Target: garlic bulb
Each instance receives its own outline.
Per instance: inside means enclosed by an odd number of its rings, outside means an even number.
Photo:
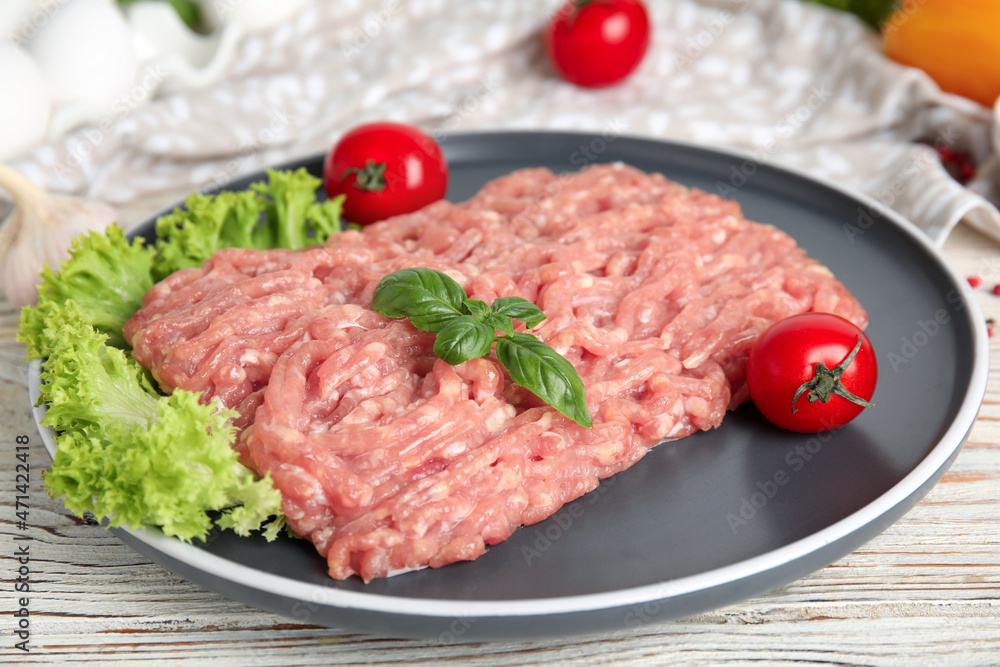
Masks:
[[[9,303],[17,308],[37,303],[37,286],[40,282],[39,275],[46,263],[55,270],[68,256],[72,239],[78,234],[91,230],[102,230],[118,219],[116,210],[101,202],[45,193],[20,174],[7,166],[0,164],[0,187],[8,191],[13,198],[15,207],[0,231],[0,260],[2,264],[2,286]]]

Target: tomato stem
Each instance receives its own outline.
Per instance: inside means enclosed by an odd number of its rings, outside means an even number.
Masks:
[[[792,413],[796,412],[795,404],[802,394],[808,392],[807,397],[811,403],[818,400],[824,403],[828,402],[834,394],[857,404],[866,407],[874,407],[878,403],[872,403],[855,395],[845,388],[841,382],[841,376],[854,360],[862,344],[862,337],[859,335],[857,342],[852,350],[842,362],[832,369],[828,369],[822,361],[818,363],[813,378],[800,386],[793,396],[791,409]]]
[[[355,185],[359,190],[368,191],[381,192],[386,186],[384,174],[387,166],[385,162],[377,163],[369,159],[363,168],[353,168],[345,170],[343,178],[350,174],[356,174]]]
[[[566,19],[567,26],[572,25],[581,11],[587,6],[596,2],[611,4],[608,0],[575,0],[572,5]]]

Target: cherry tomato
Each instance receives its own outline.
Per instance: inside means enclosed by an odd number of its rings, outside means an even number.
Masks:
[[[858,327],[842,317],[827,313],[805,313],[777,321],[762,334],[751,350],[747,367],[747,380],[752,400],[764,416],[779,426],[796,432],[819,432],[839,427],[854,419],[867,407],[871,407],[878,376],[877,359],[870,341]]]
[[[356,127],[345,134],[327,156],[324,165],[324,180],[327,197],[345,194],[343,215],[346,221],[364,225],[396,215],[412,212],[442,198],[447,188],[448,176],[447,164],[439,146],[431,137],[415,127],[394,122],[375,122]]]
[[[545,37],[549,58],[562,77],[575,84],[586,87],[604,87],[621,81],[639,65],[648,47],[650,35],[649,21],[645,6],[640,0],[570,0],[561,6],[547,26]]]

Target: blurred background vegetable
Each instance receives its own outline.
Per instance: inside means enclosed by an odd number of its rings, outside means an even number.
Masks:
[[[588,0],[567,0],[551,18],[545,32],[546,51],[553,66],[563,78],[577,85],[587,87],[602,87],[620,82],[639,66],[648,48],[651,33],[647,9],[641,0],[605,0],[599,3]]]
[[[891,15],[898,5],[897,0],[806,0],[806,1],[854,13],[874,28],[879,28],[884,21]]]
[[[157,0],[168,2],[174,9],[187,26],[193,29],[198,29],[201,23],[201,13],[199,5],[192,0]],[[148,0],[117,0],[119,5],[128,5]]]
[[[853,13],[882,33],[885,55],[901,64],[924,70],[946,92],[966,97],[990,108],[1000,96],[1000,2],[987,0],[804,0],[810,2]]]
[[[922,69],[930,75],[944,91],[964,96],[990,108],[1000,95],[1000,3],[995,0],[906,0],[883,26],[883,37],[886,54],[897,62]]]
[[[13,211],[0,229],[0,257],[3,290],[10,304],[18,308],[36,303],[37,297],[37,286],[41,281],[40,274],[46,264],[53,268],[69,257],[71,242],[78,234],[92,230],[103,230],[118,219],[118,215],[115,209],[101,202],[66,196],[51,195],[42,191],[15,170],[0,164],[0,189],[5,190],[13,199],[15,206]]]

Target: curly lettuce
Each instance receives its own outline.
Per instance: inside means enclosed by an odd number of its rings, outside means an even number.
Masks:
[[[189,196],[186,206],[157,221],[158,241],[151,246],[139,238],[130,241],[117,226],[75,238],[68,260],[56,271],[45,267],[37,305],[22,310],[18,339],[26,344],[29,359],[42,359],[40,399],[48,405],[43,423],[57,430],[57,447],[52,467],[44,473],[44,488],[78,516],[89,511],[112,526],[151,524],[182,540],[205,539],[214,526],[244,535],[260,530],[270,541],[285,527],[280,494],[267,475],[261,479],[240,463],[234,445],[233,411],[200,401],[200,394],[179,390],[165,397],[157,389],[148,371],[132,359],[121,330],[155,282],[176,270],[199,265],[221,247],[296,248],[323,242],[340,229],[341,200],[316,201],[320,180],[303,171],[269,171],[267,183],[255,183],[247,191]]]
[[[151,273],[155,252],[140,238],[129,241],[120,227],[112,225],[102,233],[94,231],[80,235],[73,239],[70,250],[70,258],[59,267],[58,272],[46,265],[42,272],[37,306],[22,309],[18,339],[26,344],[29,359],[43,358],[60,337],[58,329],[46,328],[46,318],[71,303],[77,304],[86,314],[88,323],[107,336],[111,345],[121,348],[127,347],[121,332],[125,323],[141,306],[144,295],[154,285]]]
[[[322,181],[301,168],[294,171],[267,170],[268,181],[251,184],[249,189],[241,191],[225,191],[210,195],[195,193],[188,196],[183,207],[159,218],[156,223],[157,243],[153,274],[158,281],[179,269],[198,266],[218,250],[228,247],[259,249],[284,248],[294,250],[325,242],[334,233],[341,230],[342,197],[317,202],[315,193]]]
[[[51,351],[44,376],[43,397],[50,404],[43,422],[57,429],[57,449],[51,469],[45,473],[45,489],[55,497],[63,497],[66,507],[80,516],[87,511],[107,519],[110,526],[150,524],[161,526],[164,533],[186,541],[205,538],[214,525],[210,512],[220,511],[219,526],[246,535],[280,513],[281,496],[268,477],[260,479],[239,462],[232,444],[234,431],[228,421],[237,414],[214,404],[202,405],[195,393],[179,390],[166,397],[159,395],[149,382],[144,369],[118,349],[106,346],[105,337],[80,319],[65,322],[66,338]],[[281,522],[271,522],[265,529],[265,536],[272,540],[280,530]]]

